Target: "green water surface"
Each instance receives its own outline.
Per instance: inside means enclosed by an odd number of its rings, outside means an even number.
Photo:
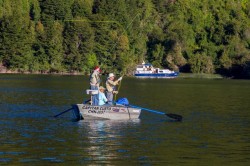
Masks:
[[[88,85],[88,78],[84,76],[61,76],[39,75],[0,75],[0,154],[0,165],[90,165],[249,165],[250,159],[250,81],[246,80],[210,79],[146,79],[124,78],[121,85],[118,97],[127,97],[131,104],[153,109],[163,112],[181,114],[184,118],[182,122],[175,122],[162,115],[158,115],[146,112],[142,112],[139,120],[118,121],[104,120],[72,122],[71,113],[67,113],[58,118],[53,118],[52,116],[69,108],[71,104],[80,103],[89,97],[84,93]]]

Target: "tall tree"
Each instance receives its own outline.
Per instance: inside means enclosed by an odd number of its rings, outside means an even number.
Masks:
[[[12,69],[18,69],[21,71],[26,71],[30,70],[31,63],[33,55],[32,45],[35,39],[34,25],[29,19],[29,3],[26,1],[12,1],[9,11],[13,11],[3,16],[0,23],[0,31],[1,29],[0,38],[1,42],[0,49],[0,56],[4,65]],[[10,6],[6,4],[8,7]]]

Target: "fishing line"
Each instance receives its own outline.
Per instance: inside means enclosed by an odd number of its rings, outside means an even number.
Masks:
[[[96,21],[82,20],[76,19],[78,20],[63,20],[66,22],[85,22],[96,23],[94,22],[99,23],[115,23],[120,26],[123,30],[122,34],[118,37],[118,39],[111,48],[109,52],[110,54],[116,46],[118,41],[121,37],[121,35],[123,35],[127,30],[139,14],[138,12],[133,19],[131,21],[126,27],[124,30],[124,27],[117,21],[110,20],[102,21]]]
[[[106,21],[96,21],[82,20],[63,20],[66,22],[88,22],[92,23],[90,22],[95,23],[115,23],[121,27],[122,27],[123,31],[121,35],[122,35],[123,35],[133,22],[135,19],[139,14],[138,12],[136,15],[126,27],[124,30],[123,26],[117,21],[108,20]],[[111,47],[110,51],[111,53],[117,44],[117,41],[116,41],[113,46],[114,47]],[[118,38],[119,40],[121,36]]]
[[[129,27],[135,19],[139,14],[138,12],[136,15],[128,25],[125,29],[121,35],[122,35],[125,33],[125,32]],[[117,43],[116,41],[114,45],[111,49],[110,52],[112,51],[117,44]],[[118,38],[119,40],[121,36]]]

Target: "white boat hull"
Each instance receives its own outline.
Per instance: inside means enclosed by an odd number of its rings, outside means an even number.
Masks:
[[[134,119],[138,119],[140,115],[141,111],[141,109],[134,108],[122,106],[96,106],[85,104],[75,104],[77,105],[73,105],[73,109],[72,113],[74,118],[79,119],[80,119],[82,115],[82,118],[87,120],[92,119],[106,119],[119,120]]]
[[[142,63],[142,65],[137,65],[136,69],[134,73],[134,76],[138,78],[176,78],[179,74],[180,73],[167,69],[154,68],[151,64],[147,63],[149,64]]]

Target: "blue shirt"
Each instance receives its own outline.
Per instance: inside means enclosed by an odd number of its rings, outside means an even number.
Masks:
[[[107,100],[108,101],[104,93],[103,93],[99,91],[98,98],[99,96],[99,101],[98,105],[102,105],[106,104]]]

